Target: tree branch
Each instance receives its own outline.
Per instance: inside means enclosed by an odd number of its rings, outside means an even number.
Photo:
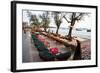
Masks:
[[[70,20],[69,22],[65,16],[63,16],[65,20],[69,23],[71,23],[71,22]]]
[[[81,13],[75,18],[78,18],[84,14],[82,13]]]

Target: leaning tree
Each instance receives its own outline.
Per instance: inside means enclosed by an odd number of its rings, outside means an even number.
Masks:
[[[63,16],[65,20],[69,23],[70,23],[69,32],[66,38],[69,40],[72,40],[72,35],[71,37],[72,33],[72,30],[77,20],[78,21],[82,20],[82,17],[83,19],[86,14],[87,16],[87,13],[81,13],[77,12],[73,12],[71,13],[67,13]],[[68,15],[68,17],[65,16]]]

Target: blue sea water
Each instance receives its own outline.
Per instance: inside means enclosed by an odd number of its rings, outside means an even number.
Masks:
[[[91,39],[91,32],[87,32],[87,30],[86,29],[82,30],[84,29],[77,31],[79,30],[73,29],[72,32],[72,36],[75,36],[88,39]],[[69,30],[68,28],[60,28],[58,33],[64,36],[66,36],[68,34]],[[56,28],[49,28],[50,32],[54,32],[55,33],[56,32]]]

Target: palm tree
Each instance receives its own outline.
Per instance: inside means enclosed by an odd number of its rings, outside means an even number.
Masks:
[[[72,40],[72,36],[70,35],[72,35],[72,31],[73,27],[74,26],[76,21],[80,21],[84,16],[84,15],[88,13],[81,13],[74,12],[70,13],[66,13],[70,15],[69,16],[67,19],[65,15],[63,16],[65,20],[69,23],[70,23],[69,34],[68,32],[67,39]]]
[[[45,32],[46,32],[48,27],[49,27],[50,20],[49,16],[49,12],[47,11],[48,12],[44,12],[41,16],[40,14],[40,18],[43,20],[41,21],[42,27],[43,27]]]
[[[56,34],[58,34],[59,29],[62,22],[62,17],[60,16],[61,12],[53,12],[54,16],[54,20],[57,27]]]

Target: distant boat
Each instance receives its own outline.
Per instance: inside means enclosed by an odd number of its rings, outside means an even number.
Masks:
[[[82,31],[82,29],[80,28],[76,28],[76,31]]]
[[[87,32],[91,32],[91,29],[87,29]]]

